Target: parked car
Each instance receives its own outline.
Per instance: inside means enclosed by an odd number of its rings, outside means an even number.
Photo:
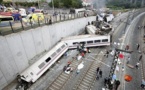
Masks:
[[[10,26],[10,22],[12,26],[14,23],[14,18],[11,16],[0,16],[0,27],[3,27]]]
[[[14,13],[19,11],[15,9],[10,7],[7,7],[5,12],[11,12]]]
[[[43,13],[44,15],[44,13],[43,9],[35,9],[34,13]]]
[[[45,19],[44,21],[44,17],[43,13],[32,13],[28,15],[27,16],[26,18],[22,18],[22,21],[27,24],[31,24],[30,23],[34,24],[38,23],[39,20],[40,23],[44,23]]]

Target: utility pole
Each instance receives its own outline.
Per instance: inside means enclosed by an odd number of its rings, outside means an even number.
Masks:
[[[39,0],[38,1],[38,7],[40,10],[40,4]]]
[[[53,9],[53,15],[54,13],[54,4],[53,0],[51,0]]]

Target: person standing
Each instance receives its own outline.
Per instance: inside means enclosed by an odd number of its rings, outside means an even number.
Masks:
[[[67,67],[69,67],[71,63],[72,62],[68,61]]]
[[[96,80],[99,80],[99,75],[96,71]]]
[[[104,85],[106,88],[107,84],[106,86],[108,78],[106,78],[108,77],[104,78]]]
[[[115,90],[117,90],[120,84],[120,81],[118,80],[116,80],[115,85]]]
[[[64,66],[64,67],[63,69],[64,73],[67,68],[67,66]]]
[[[97,75],[98,73],[100,69],[101,68],[97,67],[96,71]]]
[[[140,45],[138,43],[137,46],[137,51],[139,49]]]
[[[109,51],[106,52],[107,56],[106,56],[108,59]]]
[[[102,77],[102,70],[99,71],[99,76]]]
[[[125,50],[129,50],[129,45],[126,45],[126,46]]]
[[[129,64],[130,58],[129,56],[127,59],[127,64]]]
[[[138,68],[140,63],[138,61],[135,66],[136,68],[137,70]]]
[[[106,54],[103,56],[106,56],[108,58],[109,51],[106,51]]]
[[[85,53],[83,52],[81,52],[81,56],[84,57],[85,55]]]
[[[139,58],[139,62],[142,58],[142,54]]]
[[[124,66],[122,66],[122,73],[124,70]]]

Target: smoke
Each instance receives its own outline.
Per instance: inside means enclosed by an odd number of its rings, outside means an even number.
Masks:
[[[106,0],[92,0],[93,7],[97,9],[101,8],[105,8],[106,6]]]

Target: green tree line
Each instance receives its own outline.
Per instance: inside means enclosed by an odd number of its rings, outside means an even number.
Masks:
[[[49,5],[50,6],[52,7],[53,4],[55,8],[64,8],[62,7],[69,8],[81,8],[82,6],[82,1],[80,0],[53,0],[53,2],[50,2]]]
[[[26,7],[37,6],[38,6],[38,3],[36,2],[15,2],[15,5],[18,6],[18,5]],[[8,6],[13,5],[12,2],[1,2],[2,5],[3,3],[6,7],[10,7]]]
[[[123,9],[136,8],[144,7],[145,5],[145,0],[106,0],[108,1],[107,6],[108,8],[117,9]]]

